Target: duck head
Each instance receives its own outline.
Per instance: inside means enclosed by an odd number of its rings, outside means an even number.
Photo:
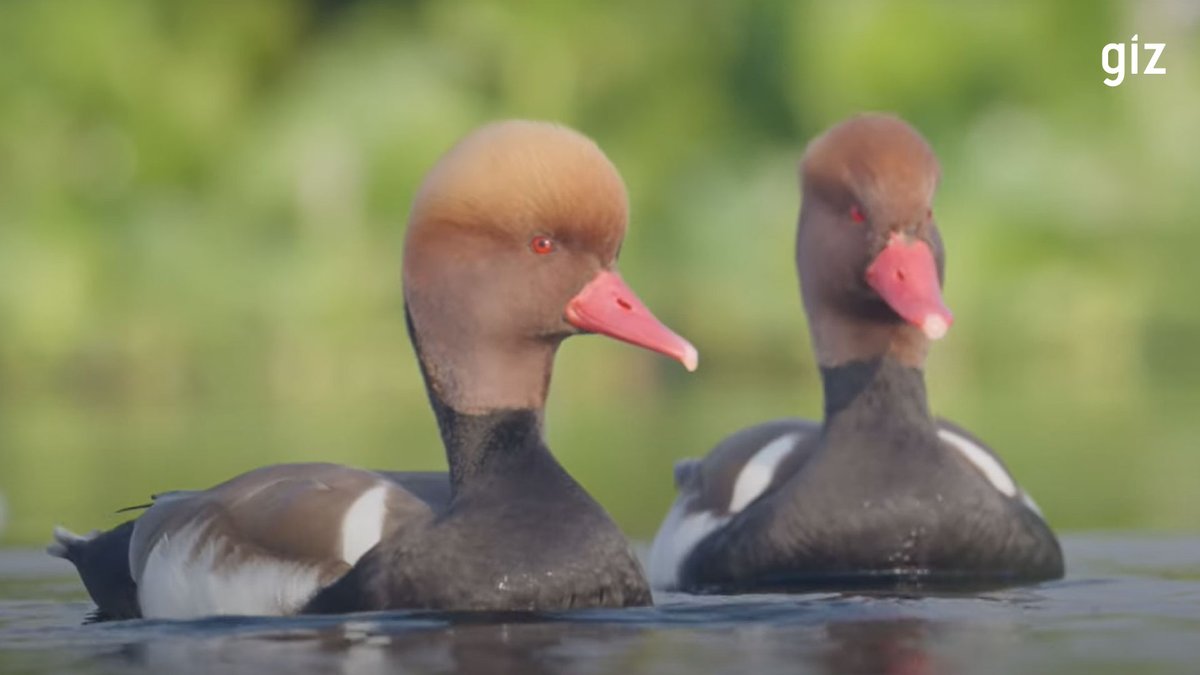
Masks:
[[[802,294],[819,362],[827,367],[889,354],[909,366],[922,366],[929,341],[942,338],[954,319],[942,298],[944,253],[931,204],[941,172],[931,147],[912,126],[891,115],[867,114],[845,120],[810,142],[800,166],[802,202],[798,228],[796,258]]]
[[[403,273],[406,305],[413,339],[432,391],[441,401],[463,413],[509,408],[539,408],[544,404],[554,352],[562,339],[577,333],[599,333],[670,356],[692,371],[698,360],[696,348],[657,320],[620,277],[615,266],[629,217],[626,189],[614,166],[591,139],[564,127],[542,122],[510,121],[488,124],[463,138],[428,173],[412,205],[405,245]]]

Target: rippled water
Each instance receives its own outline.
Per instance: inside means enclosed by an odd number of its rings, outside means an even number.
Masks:
[[[373,673],[377,672],[598,673],[754,673],[787,672],[872,673],[1200,673],[1200,539],[1124,536],[1066,537],[1069,578],[1031,588],[962,596],[910,597],[827,594],[693,597],[679,594],[661,594],[656,608],[528,615],[452,616],[421,611],[288,619],[220,618],[186,622],[140,621],[81,626],[90,605],[67,567],[33,551],[0,551],[0,673]]]

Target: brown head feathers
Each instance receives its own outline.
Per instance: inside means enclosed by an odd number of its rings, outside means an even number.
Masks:
[[[425,178],[411,209],[404,258],[405,299],[414,338],[432,394],[460,413],[519,408],[540,409],[546,395],[554,352],[563,338],[582,332],[599,333],[665,354],[695,368],[695,348],[656,321],[614,269],[629,217],[626,189],[615,168],[593,141],[569,128],[543,122],[507,121],[489,124],[469,134],[442,157]]]
[[[942,243],[933,218],[932,203],[941,172],[932,148],[918,132],[900,118],[884,114],[865,114],[848,118],[811,141],[800,164],[802,199],[796,254],[802,294],[819,361],[827,367],[889,354],[906,365],[919,366],[924,362],[928,338],[938,339],[953,320],[941,299],[943,259]]]
[[[419,248],[424,238],[437,236],[444,229],[462,230],[496,239],[506,239],[523,246],[531,235],[544,234],[567,246],[596,253],[604,266],[611,265],[627,228],[628,200],[625,186],[614,166],[591,139],[567,127],[545,122],[510,120],[488,124],[467,135],[441,158],[421,184],[410,214],[406,249]]]
[[[802,160],[801,171],[805,197],[816,196],[847,208],[856,202],[866,215],[898,222],[921,218],[929,208],[940,177],[940,168],[932,149],[922,136],[906,122],[892,115],[873,113],[856,116],[838,124],[811,142]]]

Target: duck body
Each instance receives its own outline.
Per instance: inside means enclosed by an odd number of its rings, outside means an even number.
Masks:
[[[318,589],[340,577],[396,523],[418,520],[449,501],[447,475],[433,472],[372,472],[332,463],[278,464],[249,471],[207,490],[160,493],[141,516],[106,532],[80,536],[58,528],[49,553],[73,562],[97,607],[92,619],[175,618],[225,614],[276,615],[296,613]]]
[[[221,614],[272,615],[414,608],[517,611],[649,604],[652,598],[642,568],[614,521],[554,459],[543,438],[543,416],[554,356],[561,341],[578,333],[598,333],[671,356],[694,370],[698,354],[688,342],[659,323],[614,270],[627,222],[627,197],[616,170],[591,140],[569,129],[546,123],[512,121],[487,125],[464,138],[429,172],[413,204],[405,246],[405,316],[450,468],[446,473],[375,472],[333,464],[285,464],[257,468],[206,490],[162,493],[139,517],[112,530],[82,537],[58,528],[48,553],[73,562],[98,608],[96,618],[186,618]]]
[[[1011,478],[1000,459],[978,440],[954,424],[930,417],[922,404],[897,410],[897,403],[924,401],[924,388],[919,371],[885,360],[847,366],[848,371],[825,373],[826,381],[869,378],[844,408],[832,411],[824,424],[802,419],[776,420],[742,430],[721,442],[704,460],[685,460],[677,471],[679,498],[655,541],[649,570],[654,586],[697,591],[749,592],[838,588],[945,588],[1002,585],[1060,577],[1064,568],[1059,544],[1030,497]],[[679,542],[684,520],[705,525],[689,534],[695,543]]]
[[[779,420],[743,429],[718,444],[703,460],[685,460],[676,468],[677,499],[656,536],[650,559],[651,583],[657,588],[730,592],[821,588],[991,586],[1059,578],[1064,570],[1060,545],[1038,509],[990,448],[956,425],[934,418],[928,408],[923,369],[930,342],[944,337],[953,319],[941,296],[944,262],[942,239],[933,219],[932,200],[941,173],[931,148],[912,127],[891,115],[867,114],[837,124],[810,144],[801,163],[802,200],[796,240],[796,262],[802,297],[823,382],[825,403],[823,421]]]
[[[97,605],[96,619],[177,618],[212,615],[277,615],[413,608],[454,608],[458,610],[549,610],[588,606],[644,605],[650,602],[649,588],[629,544],[605,511],[567,474],[542,445],[522,454],[507,447],[486,470],[494,473],[484,485],[470,487],[452,496],[448,473],[375,472],[331,464],[284,464],[253,470],[210,489],[161,494],[140,518],[88,539],[60,531],[56,545],[75,564]]]
[[[539,440],[535,418],[524,411],[508,411],[482,416],[456,416],[452,423],[489,437],[496,446],[480,446],[480,455],[465,470],[482,477],[456,490],[445,508],[420,521],[410,521],[367,554],[356,568],[314,598],[305,611],[324,613],[403,607],[431,608],[450,607],[471,610],[545,610],[646,605],[651,602],[649,586],[629,544],[610,517],[559,464]]]

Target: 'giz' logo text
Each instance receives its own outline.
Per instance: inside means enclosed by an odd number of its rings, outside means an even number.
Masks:
[[[1125,62],[1126,45],[1122,43],[1110,43],[1105,45],[1102,51],[1102,66],[1105,72],[1113,77],[1103,79],[1104,84],[1110,87],[1117,87],[1122,83],[1126,75]],[[1142,74],[1147,75],[1161,75],[1166,73],[1166,68],[1157,65],[1160,58],[1165,48],[1165,43],[1147,43],[1142,46],[1146,52],[1150,53],[1149,60]],[[1130,68],[1128,72],[1132,75],[1139,75],[1139,54],[1138,35],[1134,35],[1131,39],[1129,46]],[[1115,66],[1112,62],[1111,55],[1115,55]]]

